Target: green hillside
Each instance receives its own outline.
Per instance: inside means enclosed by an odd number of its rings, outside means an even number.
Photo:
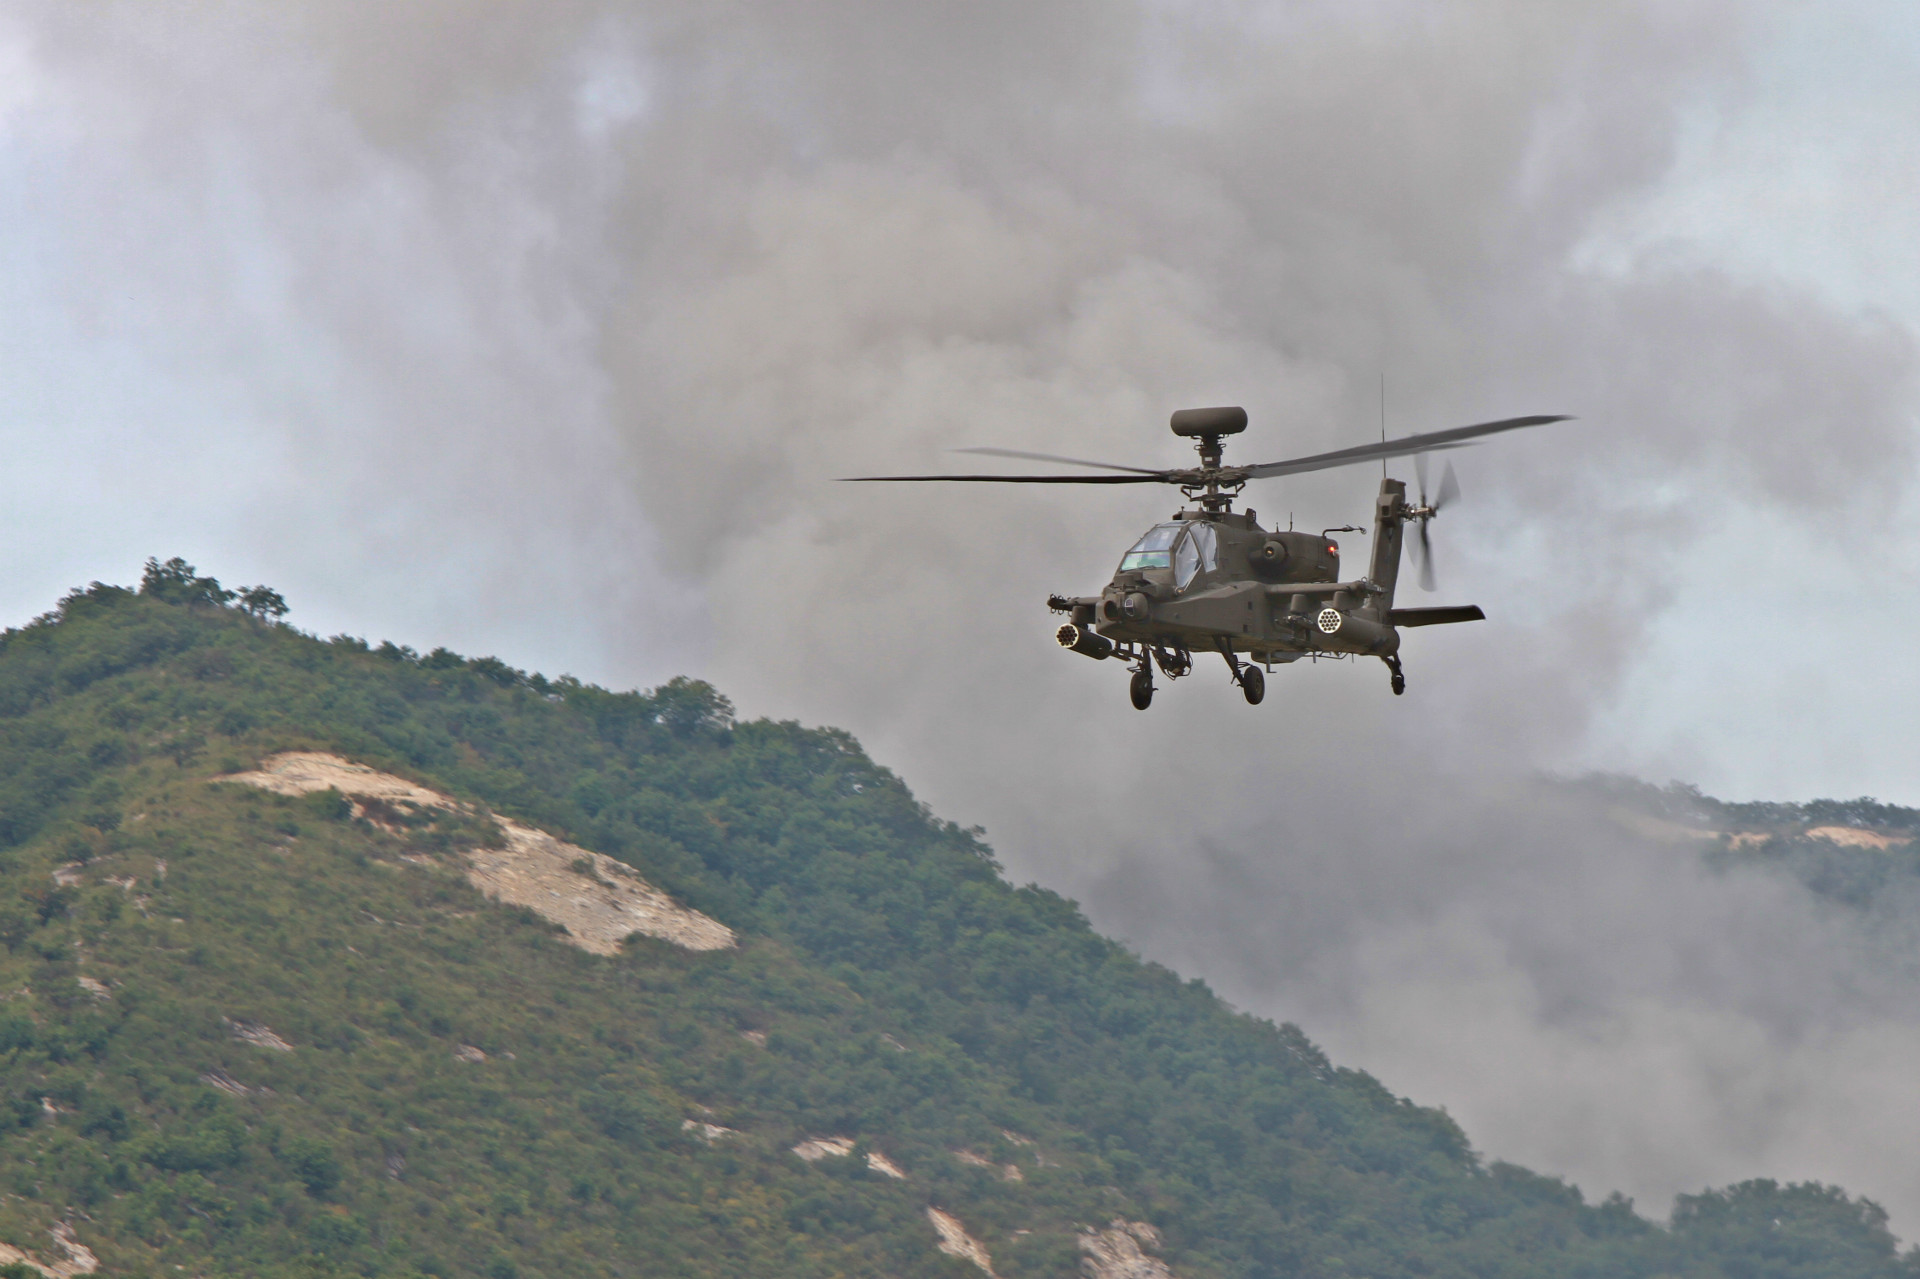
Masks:
[[[1920,899],[1920,810],[1862,797],[1849,800],[1815,800],[1804,803],[1764,802],[1731,803],[1703,795],[1697,788],[1676,782],[1660,788],[1633,779],[1601,775],[1581,779],[1572,785],[1631,812],[1647,815],[1687,832],[1705,850],[1709,864],[1720,870],[1760,869],[1787,873],[1818,896],[1855,910],[1911,918]]]
[[[114,1275],[979,1276],[975,1262],[941,1253],[932,1207],[962,1225],[1006,1278],[1073,1275],[1116,1254],[1149,1276],[1156,1255],[1179,1276],[1887,1276],[1920,1274],[1920,1258],[1898,1256],[1879,1209],[1833,1188],[1755,1182],[1680,1201],[1667,1223],[1474,1153],[1456,1124],[1325,1058],[1300,1031],[1233,1012],[1208,991],[1094,934],[1072,904],[1043,889],[1010,887],[975,834],[935,818],[842,732],[733,719],[724,697],[694,681],[626,694],[520,673],[497,661],[310,637],[278,623],[279,597],[259,589],[236,596],[177,561],[151,567],[139,591],[94,584],[0,642],[0,1241],[52,1264],[58,1224]],[[464,851],[502,843],[497,815],[611,856],[739,935],[737,948],[697,952],[641,937],[610,957],[586,953],[535,912],[490,902],[463,875]],[[287,750],[327,751],[458,798],[469,810],[379,813],[331,791],[291,798],[214,780]],[[804,1161],[793,1146],[839,1136],[852,1151]]]

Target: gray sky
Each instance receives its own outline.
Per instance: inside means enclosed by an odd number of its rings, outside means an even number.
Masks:
[[[1914,516],[1919,22],[1907,6],[1696,3],[840,5],[548,2],[227,5],[0,2],[0,421],[7,446],[0,615],[18,623],[87,579],[132,581],[144,556],[182,554],[227,581],[279,586],[305,628],[456,648],[624,687],[701,673],[754,713],[848,726],[946,816],[985,825],[1011,872],[1079,896],[1099,923],[1461,1118],[1482,1148],[1664,1207],[1672,1192],[1749,1175],[1838,1178],[1920,1230],[1919,1112],[1899,1070],[1920,1032],[1884,940],[1769,884],[1701,880],[1683,853],[1626,840],[1524,781],[1540,769],[1685,777],[1734,798],[1870,794],[1920,804]],[[1484,604],[1489,623],[1408,639],[1409,696],[1394,700],[1378,665],[1285,670],[1256,712],[1209,665],[1136,715],[1117,671],[1055,650],[1044,595],[1092,590],[1168,494],[846,488],[836,475],[948,467],[947,448],[993,443],[1160,466],[1186,457],[1164,422],[1182,404],[1245,403],[1254,423],[1229,456],[1260,461],[1367,439],[1383,372],[1393,432],[1541,411],[1581,419],[1457,455],[1467,499],[1437,526],[1444,600]],[[1363,468],[1254,487],[1261,516],[1313,528],[1362,520],[1376,478]]]

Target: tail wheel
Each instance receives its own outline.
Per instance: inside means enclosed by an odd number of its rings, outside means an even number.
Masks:
[[[1261,668],[1249,664],[1241,669],[1240,684],[1246,700],[1250,705],[1259,705],[1264,696],[1264,674]]]
[[[1130,684],[1130,698],[1133,706],[1139,710],[1146,710],[1150,705],[1153,697],[1154,687],[1150,671],[1140,670],[1133,675]]]

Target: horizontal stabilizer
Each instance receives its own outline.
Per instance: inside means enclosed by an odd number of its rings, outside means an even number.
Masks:
[[[1479,606],[1458,606],[1415,608],[1398,608],[1390,610],[1388,617],[1389,624],[1398,627],[1410,627],[1484,620],[1486,616]]]

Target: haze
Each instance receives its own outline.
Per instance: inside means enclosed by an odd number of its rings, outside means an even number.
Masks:
[[[150,553],[284,590],[302,627],[469,651],[624,687],[699,673],[757,714],[847,726],[948,818],[984,824],[1011,873],[1078,896],[1098,923],[1258,1013],[1297,1019],[1339,1058],[1461,1118],[1480,1148],[1665,1211],[1672,1193],[1750,1176],[1839,1180],[1920,1232],[1915,984],[1901,944],[1763,878],[1711,879],[1682,850],[1632,841],[1535,777],[1603,767],[1747,798],[1869,794],[1918,803],[1914,438],[1920,22],[1909,6],[1712,4],[630,4],[601,0],[374,6],[13,3],[0,3],[0,426],[7,448],[0,602],[15,625],[84,580],[132,581]],[[1381,376],[1392,433],[1552,411],[1580,418],[1457,455],[1467,499],[1439,523],[1441,602],[1480,602],[1491,621],[1409,638],[1405,699],[1377,664],[1285,670],[1248,709],[1213,662],[1135,714],[1118,671],[1055,650],[1045,595],[1093,590],[1169,493],[847,487],[835,476],[945,468],[948,447],[1002,445],[1162,466],[1188,460],[1164,421],[1180,405],[1245,403],[1254,421],[1228,459],[1262,461],[1358,442],[1379,430]],[[1364,519],[1377,476],[1363,468],[1253,487],[1261,517],[1316,528]]]

